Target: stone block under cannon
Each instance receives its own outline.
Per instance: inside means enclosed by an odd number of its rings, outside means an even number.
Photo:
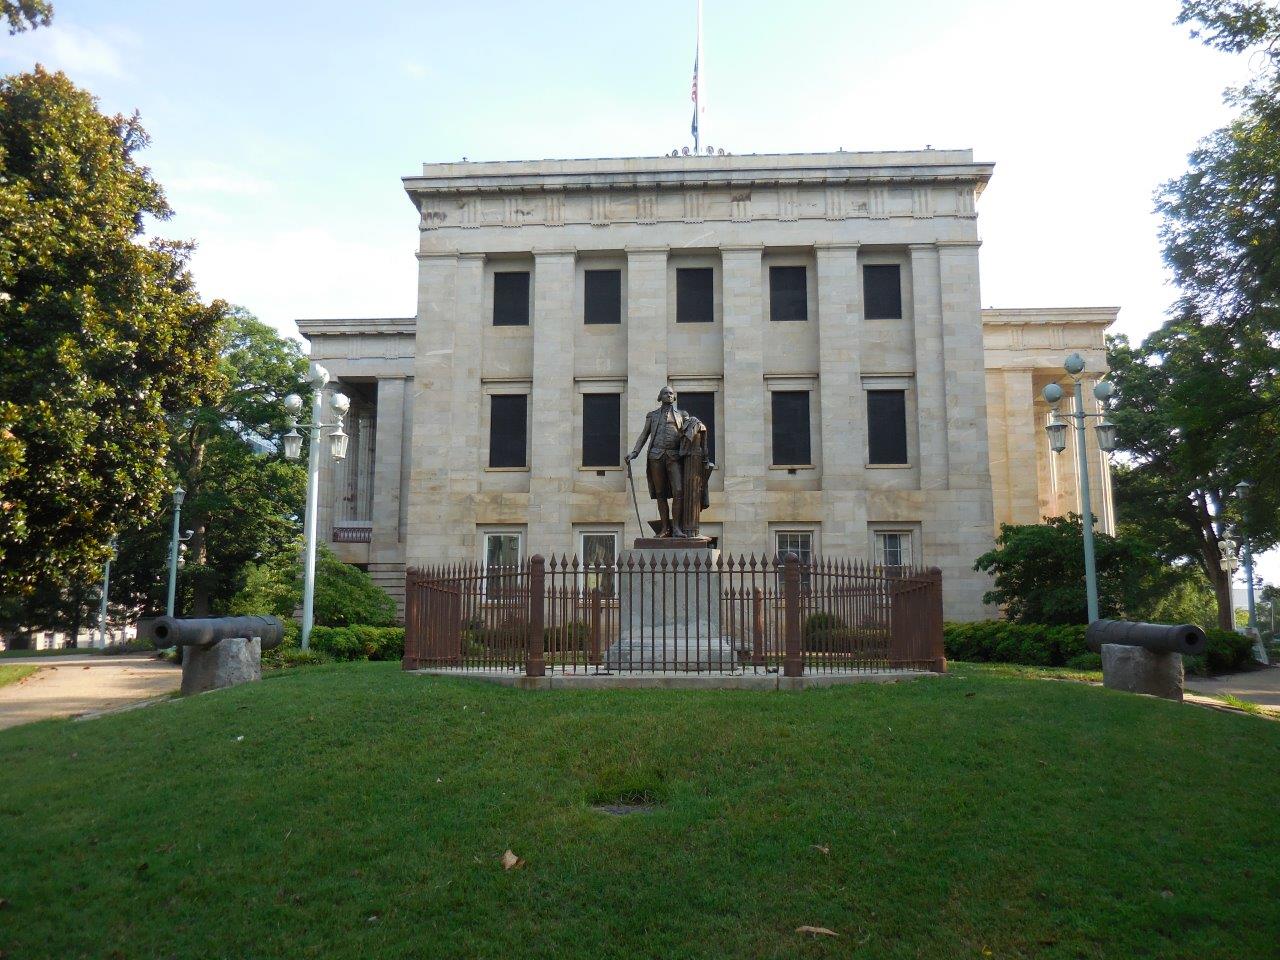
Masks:
[[[157,649],[176,646],[183,650],[181,693],[185,696],[261,679],[261,651],[277,646],[283,639],[283,623],[275,616],[246,616],[196,619],[182,619],[165,616],[139,622],[139,636],[152,639]]]
[[[1170,625],[1114,620],[1099,620],[1090,624],[1086,632],[1086,647],[1102,655],[1104,687],[1181,701],[1184,695],[1184,669],[1182,655],[1202,655],[1207,645],[1207,637],[1200,627],[1193,625]]]

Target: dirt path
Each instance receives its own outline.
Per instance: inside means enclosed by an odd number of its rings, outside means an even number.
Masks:
[[[1242,700],[1249,701],[1274,710],[1280,710],[1280,665],[1214,678],[1188,678],[1184,684],[1189,693],[1214,696],[1233,695]]]
[[[78,657],[38,658],[5,660],[5,665],[27,663],[41,667],[36,673],[18,682],[0,688],[0,729],[51,717],[73,716],[122,706],[134,701],[163,695],[178,688],[182,670],[176,665],[142,656],[98,656]]]

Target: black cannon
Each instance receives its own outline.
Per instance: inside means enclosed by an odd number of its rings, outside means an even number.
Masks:
[[[261,649],[268,649],[279,645],[283,638],[284,629],[281,621],[273,616],[246,616],[194,619],[185,619],[163,616],[139,623],[139,634],[151,638],[157,648],[176,646],[207,647],[226,639],[259,639]]]
[[[1093,622],[1088,626],[1085,639],[1087,647],[1095,653],[1100,653],[1103,644],[1115,644],[1137,647],[1156,653],[1175,653],[1193,656],[1203,654],[1207,645],[1206,633],[1198,626],[1189,624],[1171,625],[1103,619]]]
[[[184,696],[261,679],[261,649],[275,647],[282,642],[284,630],[282,622],[274,616],[248,616],[196,619],[182,619],[165,616],[139,622],[139,637],[151,639],[157,648],[182,647],[182,692]]]
[[[1098,620],[1088,626],[1085,637],[1087,648],[1102,655],[1103,683],[1108,688],[1152,695],[1174,700],[1183,700],[1184,667],[1182,655],[1199,655],[1207,648],[1207,637],[1200,627],[1193,625],[1170,625],[1112,620]]]

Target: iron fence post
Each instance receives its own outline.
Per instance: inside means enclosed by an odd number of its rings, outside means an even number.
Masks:
[[[590,627],[588,656],[590,665],[599,665],[601,660],[601,591],[598,586],[592,588],[590,592]]]
[[[784,630],[784,652],[783,675],[787,677],[799,677],[803,675],[804,666],[801,637],[800,604],[800,564],[798,556],[794,553],[788,553],[782,558],[784,567],[783,586],[785,611]]]
[[[753,587],[752,592],[752,666],[761,666],[765,664],[764,642],[765,628],[765,612],[763,592],[757,587]]]
[[[534,555],[529,562],[529,624],[527,640],[526,667],[525,675],[529,677],[545,677],[544,645],[545,589],[545,559],[540,555]]]

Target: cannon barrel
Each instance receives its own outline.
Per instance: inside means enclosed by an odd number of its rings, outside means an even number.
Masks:
[[[145,623],[146,632],[158,648],[173,646],[209,646],[224,639],[241,638],[248,639],[256,637],[260,639],[262,649],[267,649],[278,645],[283,640],[283,623],[275,616],[246,616],[184,619],[162,616]]]
[[[1188,655],[1199,655],[1205,651],[1207,644],[1206,634],[1200,627],[1192,624],[1172,625],[1102,619],[1089,624],[1086,634],[1086,645],[1092,652],[1101,652],[1102,644],[1115,644],[1139,647],[1153,652],[1176,653]]]

